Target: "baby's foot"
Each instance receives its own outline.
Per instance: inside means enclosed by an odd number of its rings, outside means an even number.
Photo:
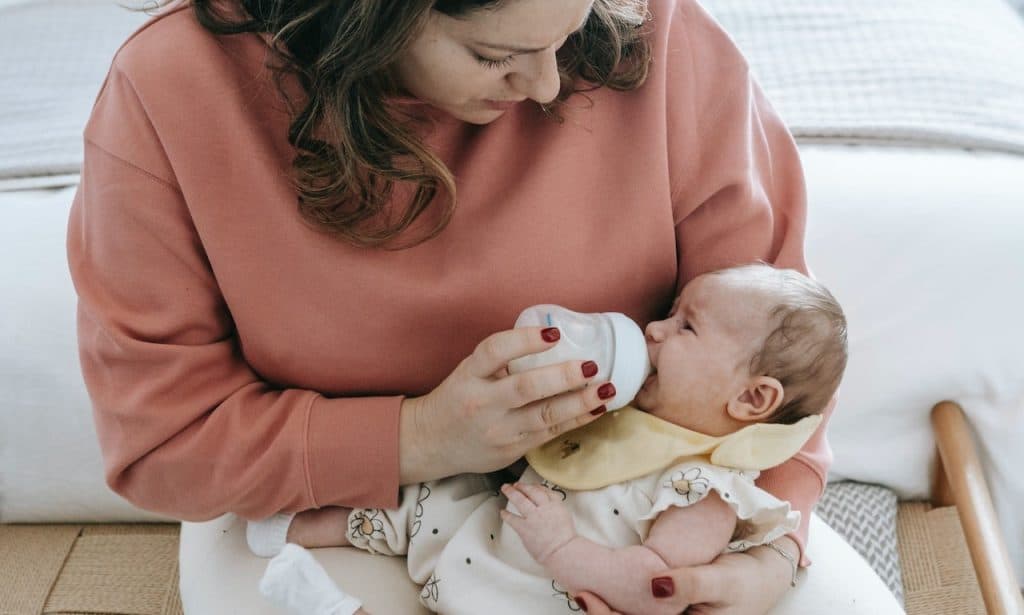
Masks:
[[[304,615],[351,615],[366,612],[361,609],[361,602],[356,598],[345,593],[333,582],[322,567],[309,552],[293,544],[289,544],[269,562],[259,586],[261,593],[277,605],[293,613]]]
[[[295,516],[294,514],[280,513],[259,521],[251,521],[247,523],[246,532],[246,539],[251,552],[260,557],[273,557],[279,554],[288,541],[289,529]]]
[[[348,517],[351,509],[341,507],[331,506],[318,509],[311,509],[295,514],[278,514],[263,520],[249,523],[247,527],[247,541],[253,553],[262,557],[272,557],[278,554],[287,542],[310,548],[345,546],[351,545],[346,536],[348,525]]]

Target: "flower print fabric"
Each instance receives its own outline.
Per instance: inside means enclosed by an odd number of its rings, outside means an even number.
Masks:
[[[383,521],[378,518],[380,511],[379,509],[364,509],[349,517],[349,541],[374,538],[384,538],[384,528]]]
[[[373,553],[405,556],[410,578],[421,587],[421,603],[432,611],[452,615],[522,615],[572,615],[580,610],[564,588],[555,583],[526,550],[516,532],[502,522],[499,512],[509,504],[493,478],[476,475],[462,475],[403,487],[398,509],[354,509],[349,516],[348,536],[353,545]],[[634,479],[591,490],[570,490],[543,478],[531,467],[519,478],[522,483],[540,484],[558,494],[571,512],[578,534],[612,549],[644,543],[657,515],[671,507],[689,507],[716,491],[740,519],[733,539],[723,551],[738,551],[767,542],[798,527],[800,515],[787,504],[755,486],[758,471],[744,471],[710,464],[705,456],[679,458],[671,466]]]
[[[800,522],[800,512],[791,509],[789,502],[780,500],[753,484],[759,473],[755,471],[743,471],[710,464],[702,457],[685,458],[662,473],[657,488],[652,495],[653,502],[650,510],[640,516],[639,521],[652,523],[660,513],[672,506],[688,506],[700,501],[713,490],[733,509],[738,519],[737,531],[725,551],[742,551],[771,541],[796,529]]]
[[[573,615],[580,608],[528,553],[517,534],[501,521],[499,512],[508,505],[504,495],[496,495],[487,485],[477,484],[479,500],[469,496],[468,475],[429,483],[430,497],[424,500],[416,498],[424,492],[409,487],[401,508],[407,512],[383,510],[400,527],[407,517],[423,518],[418,538],[409,544],[409,561],[420,561],[422,591],[420,601],[432,611],[452,615],[520,615],[524,612],[539,615]],[[541,485],[559,494],[571,512],[578,534],[613,549],[640,544],[647,538],[651,525],[660,513],[672,506],[685,507],[695,504],[714,491],[731,506],[740,520],[732,542],[723,551],[738,551],[773,539],[797,528],[800,514],[753,484],[758,471],[744,471],[711,465],[705,457],[686,457],[663,469],[638,478],[598,489],[579,491],[565,488],[546,480],[529,467],[519,481]],[[442,523],[458,527],[443,541],[419,541],[420,536],[434,537],[432,528]]]

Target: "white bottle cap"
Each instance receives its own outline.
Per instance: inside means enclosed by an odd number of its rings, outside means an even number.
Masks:
[[[615,386],[617,395],[605,404],[609,411],[619,409],[632,401],[652,371],[643,330],[632,320],[622,313],[603,313],[611,321],[614,338],[614,363],[609,379]]]

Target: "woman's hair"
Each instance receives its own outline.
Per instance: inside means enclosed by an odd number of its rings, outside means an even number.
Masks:
[[[792,269],[776,269],[761,263],[725,269],[715,273],[741,277],[744,282],[752,281],[762,288],[774,304],[767,314],[770,330],[759,349],[749,361],[749,374],[754,375],[768,375],[780,381],[784,390],[784,401],[766,422],[789,424],[795,423],[806,416],[822,413],[837,390],[846,367],[848,357],[847,336],[847,322],[841,306],[832,294],[820,283]]]
[[[199,23],[219,36],[250,32],[270,34],[274,53],[269,65],[279,79],[285,74],[295,75],[307,95],[300,110],[289,100],[292,117],[288,136],[297,153],[292,166],[301,215],[316,228],[360,247],[405,248],[436,236],[446,226],[454,210],[456,193],[454,175],[418,138],[411,118],[403,114],[399,105],[388,105],[388,98],[399,92],[389,69],[418,32],[431,10],[459,19],[477,10],[493,9],[510,0],[190,0]],[[557,55],[562,86],[558,98],[545,109],[558,120],[557,107],[572,94],[605,86],[621,90],[634,89],[645,81],[651,51],[640,27],[646,19],[646,0],[595,0],[589,19],[581,30],[571,35]],[[437,203],[433,226],[425,235],[396,246],[393,241],[413,224],[443,190],[447,201]],[[408,203],[389,205],[397,181],[410,185]],[[170,0],[156,0],[159,7]]]

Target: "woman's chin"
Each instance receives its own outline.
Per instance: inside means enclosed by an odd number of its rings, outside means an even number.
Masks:
[[[464,122],[479,125],[485,125],[493,122],[503,116],[506,112],[505,110],[489,109],[485,108],[483,109],[470,111],[461,114],[456,117]]]

